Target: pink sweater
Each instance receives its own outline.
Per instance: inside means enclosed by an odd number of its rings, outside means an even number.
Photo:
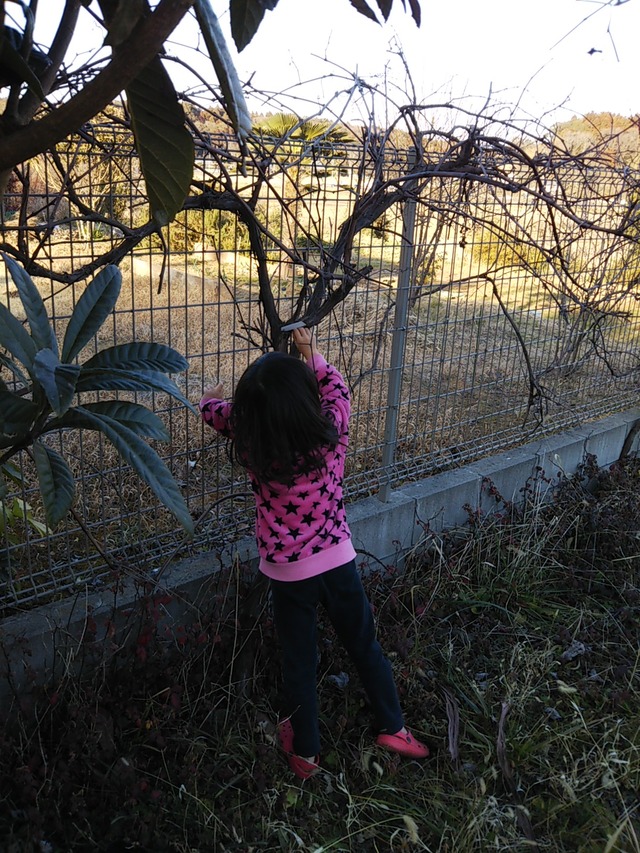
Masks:
[[[317,376],[322,410],[336,426],[340,440],[335,447],[325,449],[325,468],[296,476],[290,485],[275,482],[261,483],[249,472],[256,503],[256,533],[261,572],[271,578],[284,581],[296,581],[317,575],[347,563],[356,556],[345,514],[342,486],[346,451],[348,444],[348,424],[350,412],[350,400],[348,388],[341,374],[320,355],[315,355],[307,362]],[[200,408],[204,421],[225,437],[233,438],[229,420],[233,403],[215,398],[202,398]]]

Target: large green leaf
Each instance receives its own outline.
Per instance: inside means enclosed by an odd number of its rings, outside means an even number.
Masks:
[[[1,301],[0,304],[0,345],[31,372],[33,367],[33,360],[38,349],[35,342],[20,322]]]
[[[65,335],[62,350],[61,361],[68,362],[73,360],[76,356],[98,331],[113,308],[119,295],[121,286],[121,272],[116,266],[108,265],[89,284],[79,299],[69,321]]]
[[[3,257],[16,287],[24,308],[31,331],[31,335],[38,349],[48,348],[57,353],[57,341],[49,320],[43,300],[37,288],[31,278],[24,269],[17,264],[11,257],[3,253]]]
[[[0,465],[0,500],[5,499],[7,492],[7,480],[11,481],[12,483],[21,484],[24,480],[22,473],[10,460],[7,460]]]
[[[46,520],[49,527],[54,528],[66,514],[72,505],[75,493],[75,484],[73,476],[64,458],[55,451],[38,441],[34,441],[32,448],[44,507]]]
[[[377,18],[375,14],[367,4],[364,0],[350,0],[351,4],[356,8],[358,12],[367,17],[377,23]]]
[[[76,392],[111,390],[138,391],[151,391],[167,393],[186,405],[193,413],[197,414],[196,410],[174,383],[163,373],[155,371],[131,371],[111,369],[86,369],[83,365],[76,386]]]
[[[382,14],[385,21],[387,21],[392,8],[392,0],[377,0],[377,4]]]
[[[11,448],[15,447],[16,443],[20,441],[20,437],[16,437],[15,435],[5,435],[0,433],[0,449]]]
[[[373,10],[367,4],[364,0],[350,0],[351,4],[359,13],[372,20],[377,22],[377,18]],[[408,0],[410,9],[417,26],[420,26],[421,20],[421,10],[419,0]],[[393,4],[393,0],[376,0],[377,5],[381,12],[385,21],[388,19]],[[406,4],[407,0],[402,0],[403,7],[406,11]],[[237,0],[232,0],[232,2],[237,2]]]
[[[9,439],[1,446],[8,446],[26,437],[38,413],[38,408],[32,401],[11,392],[2,382],[0,388],[0,435]]]
[[[252,120],[244,97],[244,93],[217,18],[212,8],[210,0],[195,0],[194,5],[197,20],[201,31],[222,92],[226,110],[240,139],[244,141],[252,131]],[[234,7],[241,4],[234,2],[231,6],[232,21],[235,14],[242,19],[242,12],[234,12]],[[264,0],[264,3],[271,2],[275,6],[277,0]],[[253,0],[254,4],[259,0]]]
[[[193,520],[177,484],[167,466],[153,449],[131,429],[111,418],[80,406],[67,413],[66,418],[74,421],[74,426],[100,431],[111,442],[125,462],[129,464],[152,489],[164,506],[173,514],[189,534],[193,533]]]
[[[26,388],[30,388],[31,384],[29,379],[19,368],[14,361],[8,358],[2,353],[0,353],[0,367],[6,367],[14,376],[16,381]]]
[[[194,140],[185,125],[184,112],[171,80],[160,59],[156,57],[126,89],[131,122],[153,216],[157,224],[162,227],[172,220],[182,207],[193,177],[194,155]]]
[[[113,368],[129,370],[152,370],[171,373],[185,371],[188,366],[188,362],[182,355],[172,348],[165,345],[151,342],[130,342],[109,347],[102,350],[84,362],[83,368]]]
[[[43,349],[38,352],[34,360],[34,370],[35,376],[45,393],[51,407],[56,415],[60,416],[69,408],[76,392],[76,382],[81,370],[80,365],[62,363],[51,349]]]
[[[108,27],[108,32],[104,42],[107,46],[117,47],[128,38],[140,18],[145,12],[145,0],[116,0],[115,4],[104,0],[100,0],[101,9],[105,15],[105,22]]]
[[[20,484],[24,482],[24,478],[22,472],[9,460],[7,460],[0,465],[0,473],[13,482],[17,484]]]
[[[408,0],[412,15],[417,26],[419,27],[421,23],[421,9],[420,5],[419,0]],[[405,0],[403,0],[403,7],[405,7]]]
[[[138,435],[157,440],[167,441],[170,437],[161,419],[154,413],[142,405],[126,401],[109,400],[83,404],[82,411],[88,412],[117,421],[130,429]],[[77,409],[72,409],[59,419],[51,420],[46,427],[47,432],[55,429],[81,427],[83,424],[77,420]]]
[[[265,11],[272,10],[276,7],[278,0],[230,0],[230,17],[232,37],[239,52],[247,46],[257,31],[263,18]]]

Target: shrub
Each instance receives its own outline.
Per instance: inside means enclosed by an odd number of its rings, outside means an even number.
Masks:
[[[0,302],[0,345],[6,354],[0,353],[0,364],[11,378],[8,383],[0,379],[0,461],[5,471],[9,459],[22,451],[28,451],[34,460],[47,523],[52,528],[65,516],[73,502],[75,491],[74,478],[64,458],[45,443],[46,434],[65,429],[86,429],[99,431],[112,443],[123,460],[143,478],[188,532],[192,531],[193,521],[178,487],[166,465],[144,439],[169,440],[163,422],[152,412],[138,403],[109,399],[72,405],[78,394],[89,392],[118,391],[151,391],[167,393],[193,408],[166,374],[186,369],[187,361],[169,346],[146,342],[118,344],[99,351],[80,365],[76,358],[98,331],[116,303],[121,288],[121,274],[116,266],[108,266],[95,277],[78,300],[69,320],[61,348],[57,341],[40,294],[30,277],[15,261],[5,255],[5,260],[24,308],[30,331]]]

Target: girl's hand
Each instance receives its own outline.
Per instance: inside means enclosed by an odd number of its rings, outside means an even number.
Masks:
[[[223,399],[223,383],[220,382],[219,384],[206,386],[203,393],[201,400],[214,399]]]
[[[293,330],[292,334],[294,342],[298,350],[304,358],[308,360],[315,355],[319,355],[319,352],[314,343],[312,330],[305,327],[304,327]]]

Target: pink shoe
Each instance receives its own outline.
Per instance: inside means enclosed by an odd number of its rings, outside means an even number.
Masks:
[[[297,777],[304,780],[316,774],[320,770],[319,763],[319,756],[316,756],[313,763],[308,761],[302,757],[297,755],[293,751],[293,746],[294,734],[290,719],[288,718],[278,724],[277,728],[280,745],[287,757],[290,768]]]
[[[407,730],[392,734],[383,733],[377,736],[376,741],[377,745],[392,752],[397,753],[405,757],[416,759],[423,759],[429,757],[429,750],[427,746],[416,740],[410,732]]]

